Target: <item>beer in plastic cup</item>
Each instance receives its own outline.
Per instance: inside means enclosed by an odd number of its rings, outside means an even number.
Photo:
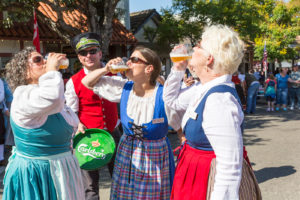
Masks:
[[[178,44],[180,45],[176,45],[176,46],[172,51],[170,54],[170,59],[171,57],[172,62],[178,62],[186,60],[193,58],[192,57],[193,50],[191,44]]]
[[[111,67],[110,72],[114,74],[118,73],[119,72],[123,72],[128,70],[129,68],[128,66],[123,63],[121,64],[112,64]]]
[[[60,60],[59,67],[59,69],[67,69],[69,65],[69,59],[67,58]]]
[[[178,62],[190,59],[193,57],[189,55],[180,54],[176,54],[178,55],[174,54],[173,55],[171,54],[170,53],[170,57],[173,63],[174,62]]]

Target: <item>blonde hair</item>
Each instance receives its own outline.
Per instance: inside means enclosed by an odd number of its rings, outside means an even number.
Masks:
[[[12,91],[14,91],[18,86],[27,84],[27,67],[28,59],[30,56],[32,52],[36,51],[34,47],[27,47],[25,48],[13,56],[13,58],[7,63],[5,67],[6,71],[6,79]]]
[[[223,25],[214,25],[205,27],[202,37],[201,46],[209,53],[213,56],[214,60],[213,69],[216,74],[220,73],[223,74],[233,74],[238,68],[241,62],[244,55],[243,51],[244,49],[244,44],[239,37],[237,33],[227,26]]]

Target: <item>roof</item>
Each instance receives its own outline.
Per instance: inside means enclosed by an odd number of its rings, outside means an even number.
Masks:
[[[8,40],[32,40],[33,36],[33,19],[26,23],[17,23],[13,26],[9,28],[0,27],[0,38]],[[135,44],[137,41],[133,34],[129,31],[115,18],[112,23],[113,32],[110,44]],[[85,15],[79,12],[77,9],[73,11],[69,11],[63,12],[63,17],[66,24],[70,25],[74,28],[80,29],[82,33],[88,30],[86,23],[87,19]],[[43,41],[57,41],[63,42],[59,35],[49,27],[49,25],[40,21],[38,17],[39,32],[40,40]],[[44,3],[40,2],[40,6],[38,7],[38,11],[50,19],[54,22],[58,21],[57,20],[57,13],[52,10],[50,6]],[[76,34],[74,33],[67,33],[72,37]]]
[[[113,32],[110,44],[135,44],[137,41],[133,34],[129,31],[120,23],[118,19],[113,19],[112,24]],[[82,13],[78,10],[74,9],[76,10],[70,11],[65,11],[63,12],[63,16],[64,22],[68,25],[72,26],[74,28],[81,30],[81,32],[85,32],[88,31],[87,25],[86,23],[87,17]],[[54,22],[57,22],[57,13],[51,9],[49,5],[42,2],[39,2],[40,6],[38,8],[39,11],[44,15],[49,18]],[[68,34],[72,35],[72,32]]]
[[[130,13],[130,19],[131,31],[134,33],[136,33],[145,23],[148,19],[154,17],[152,16],[156,16],[156,18],[153,18],[154,22],[156,22],[158,24],[161,19],[160,15],[159,14],[156,10],[157,9],[148,9],[150,10],[145,10],[137,12]]]
[[[112,23],[113,32],[110,44],[135,44],[137,41],[133,34],[129,31],[116,19],[114,19]],[[63,14],[63,18],[66,24],[78,29],[82,32],[84,32],[88,31],[87,25],[86,22],[87,18],[84,14],[77,10],[72,10],[74,11],[64,11]],[[47,4],[40,2],[40,6],[38,8],[39,11],[44,15],[49,18],[54,22],[57,22],[57,13],[51,9],[51,7]]]
[[[0,26],[0,37],[1,39],[10,40],[21,40],[19,39],[26,40],[32,40],[33,38],[33,20],[28,21],[30,22],[24,23],[17,23],[10,27],[11,28],[6,28],[2,26]],[[61,41],[61,39],[58,34],[50,29],[46,24],[41,23],[37,22],[39,23],[39,36],[41,41]]]

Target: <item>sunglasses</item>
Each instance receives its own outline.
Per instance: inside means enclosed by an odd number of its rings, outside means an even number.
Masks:
[[[45,59],[41,56],[36,56],[30,59],[31,62],[36,64],[40,63]]]
[[[140,63],[138,62],[145,64],[147,64],[148,66],[149,63],[137,57],[131,57],[128,59],[132,62],[130,63]]]
[[[101,50],[98,48],[93,48],[95,49],[86,50],[88,51],[83,50],[78,52],[79,55],[83,56],[87,56],[88,54],[93,55],[94,55]]]

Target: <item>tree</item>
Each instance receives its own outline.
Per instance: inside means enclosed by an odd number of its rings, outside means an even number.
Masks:
[[[263,56],[264,42],[266,40],[266,44],[268,53],[268,58],[272,63],[276,58],[280,61],[287,59],[293,59],[297,53],[293,47],[291,46],[294,42],[297,35],[300,35],[299,12],[300,6],[295,6],[289,7],[286,3],[274,0],[269,0],[264,2],[260,10],[263,16],[265,16],[263,21],[260,23],[261,34],[255,38],[255,57],[261,60]]]
[[[3,21],[5,26],[9,26],[16,22],[25,22],[32,18],[33,8],[37,8],[40,2],[48,4],[57,14],[57,21],[55,22],[45,16],[41,13],[37,12],[38,17],[45,23],[49,24],[52,29],[68,42],[70,41],[70,36],[64,33],[79,33],[81,31],[65,23],[63,19],[63,12],[70,12],[75,9],[78,10],[86,16],[86,20],[82,18],[82,23],[88,27],[88,31],[93,32],[100,34],[102,39],[102,43],[101,47],[104,55],[106,55],[108,51],[109,44],[113,29],[112,28],[112,21],[115,16],[116,18],[116,9],[117,3],[121,0],[1,0],[0,5],[0,11],[4,11],[6,13],[6,17]]]
[[[199,27],[194,31],[201,31],[204,26],[212,24],[223,24],[232,27],[239,32],[242,37],[246,40],[253,40],[256,34],[259,30],[258,24],[261,18],[258,12],[259,3],[255,0],[243,0],[239,1],[235,0],[173,0],[173,8],[175,12],[179,13],[180,18],[189,23],[185,23],[185,29],[188,29],[193,32],[195,27]]]

